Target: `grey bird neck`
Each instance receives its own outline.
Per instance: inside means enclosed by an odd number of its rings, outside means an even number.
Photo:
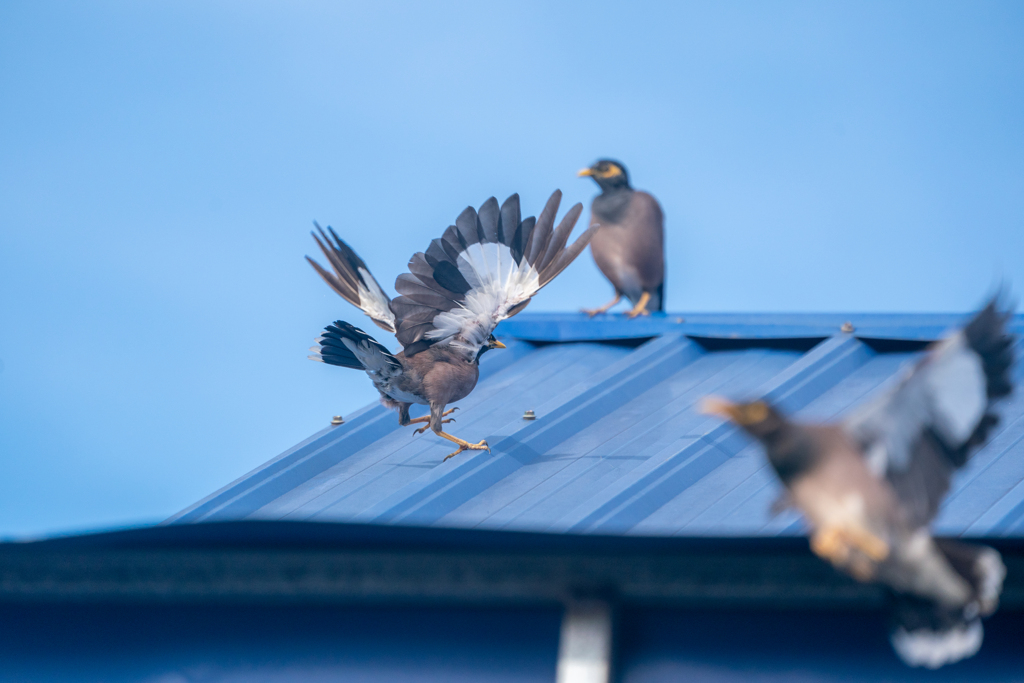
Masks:
[[[611,188],[607,188],[592,201],[592,213],[600,222],[609,223],[617,223],[625,213],[634,190],[628,184]]]

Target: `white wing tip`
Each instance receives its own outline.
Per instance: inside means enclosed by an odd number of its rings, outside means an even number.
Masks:
[[[319,354],[312,354],[307,356],[308,359],[319,362],[324,362],[322,358]]]
[[[979,651],[983,638],[983,629],[979,619],[967,624],[959,625],[946,631],[934,631],[927,629],[908,631],[900,627],[889,637],[896,652],[905,663],[911,666],[919,666],[931,669],[937,669],[944,665],[956,662],[974,655]]]

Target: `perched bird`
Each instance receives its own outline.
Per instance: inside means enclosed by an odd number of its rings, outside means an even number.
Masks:
[[[426,251],[414,254],[409,263],[409,272],[401,274],[396,280],[397,299],[389,299],[357,254],[329,228],[313,235],[333,270],[333,274],[307,256],[308,261],[334,291],[368,315],[381,328],[395,333],[404,350],[394,354],[361,330],[341,320],[327,326],[309,358],[332,365],[365,370],[380,393],[383,404],[398,411],[400,426],[426,422],[415,434],[429,429],[458,446],[445,460],[465,450],[490,450],[485,440],[473,444],[441,430],[455,408],[445,411],[447,405],[467,397],[477,384],[480,358],[487,350],[505,347],[491,334],[499,322],[522,311],[538,291],[567,267],[587,245],[595,231],[591,227],[567,247],[569,236],[582,210],[582,204],[573,205],[557,227],[553,227],[562,192],[555,190],[538,218],[521,219],[518,195],[512,195],[500,207],[492,196],[477,211],[468,206],[438,240],[434,239]],[[430,406],[430,415],[410,420],[409,410],[413,403]]]
[[[662,210],[656,199],[646,192],[634,190],[630,185],[627,171],[621,163],[603,158],[590,167],[579,171],[578,175],[592,177],[603,191],[592,201],[590,228],[598,228],[591,242],[591,252],[598,267],[614,287],[614,299],[597,309],[583,309],[590,317],[607,312],[625,296],[634,307],[625,315],[631,318],[664,310],[664,231]]]
[[[896,651],[907,664],[934,668],[974,655],[982,644],[981,618],[992,614],[997,606],[1005,570],[998,551],[986,546],[932,538],[928,527],[950,485],[950,477],[986,439],[997,420],[992,403],[1012,392],[1009,369],[1013,361],[1013,338],[1004,329],[1008,317],[994,299],[962,329],[933,345],[896,387],[859,407],[841,423],[816,425],[793,422],[765,400],[736,404],[716,397],[705,399],[703,411],[727,417],[763,444],[769,462],[787,490],[788,501],[802,511],[812,529],[811,550],[861,581],[875,580],[894,590],[893,628],[889,636]]]

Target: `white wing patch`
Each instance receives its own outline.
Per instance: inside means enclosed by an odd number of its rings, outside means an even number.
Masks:
[[[510,248],[502,243],[476,243],[459,254],[457,264],[460,272],[472,288],[460,307],[438,314],[433,320],[434,329],[427,334],[427,338],[449,341],[450,345],[463,349],[469,355],[474,356],[500,321],[506,318],[509,310],[532,297],[539,289],[539,274],[533,266],[524,262],[522,267],[513,258]]]
[[[357,268],[362,281],[358,284],[359,306],[371,319],[386,322],[394,329],[395,325],[395,318],[388,304],[388,298],[380,288],[370,273],[364,268]]]

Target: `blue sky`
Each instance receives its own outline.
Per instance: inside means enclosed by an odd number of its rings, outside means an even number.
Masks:
[[[313,219],[335,226],[389,288],[413,252],[424,248],[467,205],[519,191],[526,213],[537,213],[553,188],[588,206],[596,188],[574,172],[602,155],[625,161],[636,186],[653,191],[665,208],[668,237],[668,308],[673,311],[967,311],[1001,278],[1024,285],[1024,4],[981,2],[425,3],[33,2],[0,4],[0,537],[156,522],[230,481],[376,396],[364,376],[306,361],[306,348],[326,322],[361,317],[323,285],[301,257],[315,251],[308,233]],[[534,301],[530,310],[571,310],[605,301],[610,291],[586,255]]]

